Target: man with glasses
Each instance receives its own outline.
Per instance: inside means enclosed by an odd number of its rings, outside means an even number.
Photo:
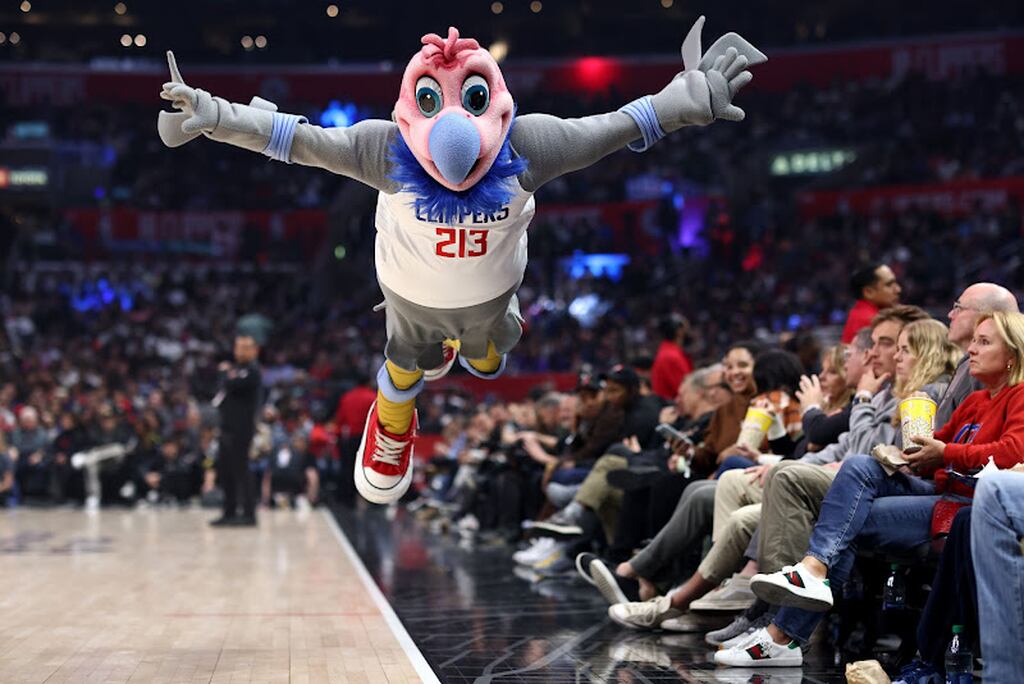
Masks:
[[[992,283],[980,282],[967,287],[953,305],[947,315],[950,322],[948,336],[949,340],[965,352],[949,385],[939,402],[935,418],[936,427],[943,425],[948,421],[956,407],[972,392],[980,388],[980,384],[969,375],[966,350],[971,340],[977,321],[981,314],[986,312],[1003,311],[1018,312],[1018,304],[1011,292],[1003,287]]]

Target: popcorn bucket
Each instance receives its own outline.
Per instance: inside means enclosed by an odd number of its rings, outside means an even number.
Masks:
[[[759,451],[769,428],[774,420],[772,414],[761,408],[749,407],[741,427],[741,430],[736,444],[744,445],[755,451]]]
[[[899,406],[903,446],[905,453],[913,453],[921,449],[920,445],[914,444],[912,437],[932,437],[934,433],[934,420],[937,407],[936,402],[926,397],[910,397],[900,402]]]

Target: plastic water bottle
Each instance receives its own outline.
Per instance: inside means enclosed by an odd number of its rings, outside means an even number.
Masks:
[[[905,608],[906,604],[906,588],[905,579],[900,569],[899,565],[895,563],[891,565],[891,572],[886,581],[883,597],[883,610],[901,610]]]
[[[952,629],[953,636],[944,658],[947,684],[973,684],[973,654],[968,643],[963,640],[963,625],[954,625]]]

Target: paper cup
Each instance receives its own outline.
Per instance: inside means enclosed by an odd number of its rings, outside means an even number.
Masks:
[[[937,407],[936,402],[926,397],[910,397],[900,402],[899,406],[903,446],[905,453],[913,453],[921,449],[920,445],[914,444],[912,437],[932,437],[934,433],[934,420]]]
[[[769,428],[773,421],[773,416],[768,412],[759,408],[749,407],[741,427],[740,435],[737,440],[737,444],[744,445],[755,451],[759,451]]]

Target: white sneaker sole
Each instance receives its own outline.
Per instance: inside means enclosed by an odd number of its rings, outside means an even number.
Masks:
[[[767,658],[759,660],[753,660],[744,651],[741,655],[737,655],[733,658],[728,655],[730,649],[717,651],[714,655],[714,660],[716,664],[737,668],[751,668],[784,667],[790,668],[802,666],[802,654],[799,649],[793,649],[783,657]]]
[[[611,605],[628,602],[628,599],[619,586],[612,573],[602,561],[598,559],[593,559],[590,563],[590,576],[594,585],[605,599]]]
[[[832,608],[833,604],[831,594],[828,598],[800,593],[784,579],[773,574],[765,576],[756,576],[751,579],[750,588],[757,598],[773,605],[798,608],[815,612],[826,612]]]
[[[403,477],[391,487],[383,488],[373,485],[366,477],[362,463],[369,427],[369,423],[373,413],[372,407],[368,414],[361,441],[355,460],[354,473],[354,482],[357,490],[362,497],[371,503],[380,504],[388,504],[396,502],[407,492],[412,480],[414,465],[414,449],[410,450],[409,466]]]
[[[577,525],[561,525],[556,523],[542,522],[537,522],[530,528],[534,533],[547,536],[566,537],[581,536],[583,532],[581,527]]]
[[[718,599],[704,600],[700,600],[696,601],[690,605],[690,610],[701,612],[733,612],[745,610],[753,604],[756,598],[752,596],[748,599],[716,600]]]

